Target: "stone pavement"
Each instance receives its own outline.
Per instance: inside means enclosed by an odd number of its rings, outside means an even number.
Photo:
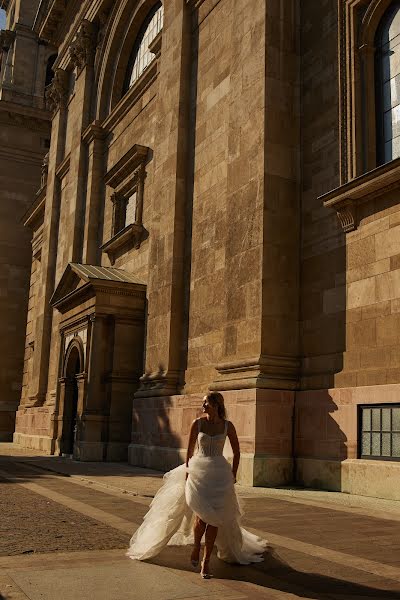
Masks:
[[[400,600],[400,503],[333,493],[291,489],[255,489],[236,486],[245,511],[244,526],[269,540],[271,548],[263,564],[235,567],[213,558],[214,580],[205,581],[188,565],[188,548],[167,548],[153,561],[144,563],[129,560],[123,555],[129,538],[144,516],[154,494],[162,482],[162,474],[121,464],[75,463],[67,459],[35,455],[6,444],[0,444],[0,599],[13,600],[178,600],[199,598],[240,600],[260,598],[286,600],[298,598],[346,600],[371,598]]]

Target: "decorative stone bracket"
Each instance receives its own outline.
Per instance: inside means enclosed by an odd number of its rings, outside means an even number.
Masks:
[[[396,189],[400,189],[400,158],[372,170],[317,198],[323,202],[324,207],[331,208],[335,210],[341,226],[345,233],[350,232],[357,228],[357,207],[362,203],[374,200],[385,195]]]
[[[61,106],[65,101],[67,96],[68,90],[69,76],[68,72],[62,69],[58,68],[55,73],[52,83],[46,88],[45,97],[46,104],[46,108],[54,114]]]
[[[80,28],[73,42],[69,48],[69,52],[72,64],[77,68],[77,75],[79,76],[83,69],[87,66],[92,66],[94,63],[96,48],[97,35],[96,26],[91,22],[87,20],[83,20]]]

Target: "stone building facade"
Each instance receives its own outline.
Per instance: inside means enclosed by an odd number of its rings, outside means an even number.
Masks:
[[[23,219],[40,185],[43,159],[49,148],[51,125],[51,116],[44,106],[44,93],[47,62],[51,53],[46,45],[42,44],[32,28],[39,0],[26,1],[22,0],[8,1],[2,0],[0,7],[8,10],[8,18],[4,30],[0,31],[0,335],[0,350],[2,357],[0,372],[0,441],[11,441],[15,426],[15,414],[19,404],[21,393],[29,284],[32,261],[31,235],[23,225]]]
[[[242,453],[239,481],[252,485],[279,485],[293,483],[399,499],[400,481],[400,327],[400,229],[398,125],[398,3],[385,0],[260,1],[248,0],[121,0],[41,0],[35,19],[33,33],[57,50],[53,82],[46,95],[53,116],[47,180],[27,216],[40,258],[34,260],[22,396],[16,419],[15,442],[29,447],[70,454],[81,460],[129,460],[132,464],[167,469],[183,461],[190,423],[200,410],[202,394],[209,389],[223,391],[229,416],[237,427]]]

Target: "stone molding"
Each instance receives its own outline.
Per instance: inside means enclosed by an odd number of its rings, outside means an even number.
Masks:
[[[137,168],[144,164],[147,159],[150,148],[137,144],[135,144],[112,168],[108,170],[104,179],[105,184],[118,191],[125,185],[126,181],[131,176],[132,172],[136,172]]]
[[[99,121],[95,121],[89,125],[85,130],[82,135],[82,141],[89,145],[94,141],[97,140],[103,141],[106,138],[108,134],[106,130],[101,126]]]
[[[59,110],[66,101],[68,91],[69,77],[69,73],[63,69],[57,68],[52,83],[46,88],[45,95],[46,108],[54,114]]]
[[[154,39],[149,45],[149,51],[153,54],[154,54],[156,58],[159,58],[161,54],[162,42],[162,30],[161,30]]]
[[[90,67],[94,65],[97,37],[97,29],[94,23],[85,19],[81,22],[81,26],[76,35],[75,39],[69,47],[69,53],[72,64],[77,70],[78,77],[85,67]]]
[[[39,221],[43,222],[44,218],[44,214],[46,197],[46,187],[42,187],[38,192],[34,201],[28,210],[25,214],[22,221],[25,227],[29,227],[35,229]]]
[[[132,108],[134,105],[152,85],[157,79],[159,67],[159,62],[158,58],[155,58],[129,90],[113,108],[102,124],[103,128],[109,131],[115,128]]]
[[[181,386],[181,377],[182,375],[180,371],[170,371],[166,372],[160,364],[158,372],[146,373],[140,377],[140,386],[138,391],[134,395],[135,398],[144,398],[151,397],[170,396],[179,393],[179,389]]]
[[[357,205],[380,197],[392,191],[400,188],[400,157],[372,170],[323,195],[318,198],[326,208],[333,208],[337,213],[339,220],[344,232],[348,232],[354,230],[357,226],[356,215]]]
[[[45,134],[50,135],[49,119],[50,117],[46,111],[42,111],[43,116],[33,114],[17,112],[11,109],[16,105],[11,103],[0,101],[0,123],[23,128],[32,131],[42,132]]]
[[[70,153],[69,153],[56,168],[56,175],[58,179],[62,180],[69,171],[70,167],[70,157],[71,159]]]
[[[219,364],[215,367],[218,373],[218,377],[210,386],[210,390],[217,391],[222,391],[246,389],[278,389],[293,390],[298,389],[300,368],[301,364],[299,359],[295,357],[289,357],[262,355],[258,357],[235,360]]]

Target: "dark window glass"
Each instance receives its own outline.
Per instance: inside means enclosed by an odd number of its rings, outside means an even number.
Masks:
[[[400,460],[400,404],[394,404],[390,405],[376,405],[360,406],[359,411],[359,427],[360,431],[359,442],[359,455],[361,458],[395,460]]]
[[[160,1],[155,6],[149,14],[143,24],[135,43],[134,48],[129,63],[125,87],[125,92],[133,85],[154,59],[154,55],[149,51],[149,46],[160,32],[163,26],[164,8]]]
[[[385,14],[378,29],[375,42],[376,52],[376,82],[377,134],[377,152],[378,164],[384,164],[400,156],[400,2],[394,2]]]

